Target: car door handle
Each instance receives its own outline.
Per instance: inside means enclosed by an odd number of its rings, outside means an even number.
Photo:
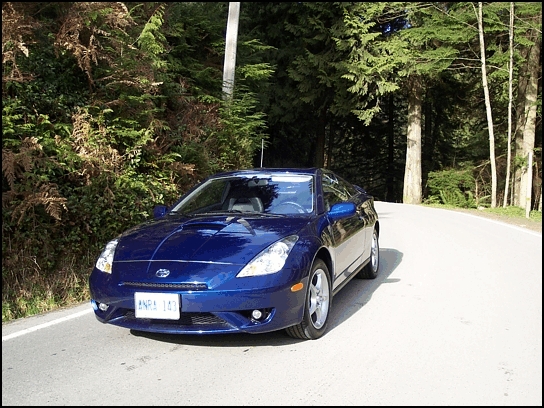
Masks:
[[[362,220],[364,217],[364,212],[360,209],[359,209],[356,211],[359,219]]]

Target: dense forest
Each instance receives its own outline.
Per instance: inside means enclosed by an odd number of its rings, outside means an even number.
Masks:
[[[257,167],[327,167],[365,188],[379,200],[411,204],[442,203],[466,208],[512,206],[541,211],[542,172],[541,55],[542,2],[450,3],[408,2],[238,2],[235,76],[231,93],[225,94],[223,81],[229,2],[2,2],[2,317],[3,321],[88,299],[87,279],[102,245],[125,229],[150,217],[154,204],[170,204],[195,183],[210,174],[223,170]]]

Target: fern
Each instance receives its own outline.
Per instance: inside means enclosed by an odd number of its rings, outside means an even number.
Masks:
[[[161,31],[161,28],[164,22],[163,14],[164,16],[165,5],[161,4],[149,18],[137,40],[137,44],[143,52],[152,57],[154,67],[160,69],[166,67],[166,62],[160,58],[161,54],[165,51],[165,47],[166,39],[164,35]]]
[[[18,217],[17,224],[21,224],[22,220],[30,209],[40,205],[44,207],[46,213],[58,221],[61,221],[62,210],[67,211],[66,202],[67,202],[66,198],[60,196],[56,185],[50,184],[44,184],[39,187],[39,191],[22,194],[23,198],[19,205],[14,208],[12,214],[12,220]]]

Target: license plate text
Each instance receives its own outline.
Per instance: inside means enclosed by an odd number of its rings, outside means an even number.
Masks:
[[[154,293],[135,292],[135,312],[136,318],[167,319],[176,320],[180,318],[180,309],[179,294]]]

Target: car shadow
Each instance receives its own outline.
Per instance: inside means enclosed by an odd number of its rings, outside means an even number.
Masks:
[[[378,276],[374,279],[360,279],[354,278],[334,296],[328,330],[330,332],[347,320],[371,300],[373,293],[383,284],[397,283],[401,280],[397,278],[390,278],[390,276],[397,267],[402,261],[403,254],[399,251],[389,248],[380,248],[380,267]]]
[[[395,249],[385,248],[380,248],[380,267],[378,277],[371,280],[353,279],[335,295],[327,332],[330,332],[347,320],[370,301],[373,293],[383,284],[395,283],[401,280],[388,278],[401,262],[403,254]],[[152,333],[130,330],[131,335],[147,338],[151,340],[174,344],[210,347],[222,347],[277,346],[295,344],[306,340],[302,340],[291,338],[282,330],[266,333],[253,334],[241,333],[202,335],[168,334]]]

